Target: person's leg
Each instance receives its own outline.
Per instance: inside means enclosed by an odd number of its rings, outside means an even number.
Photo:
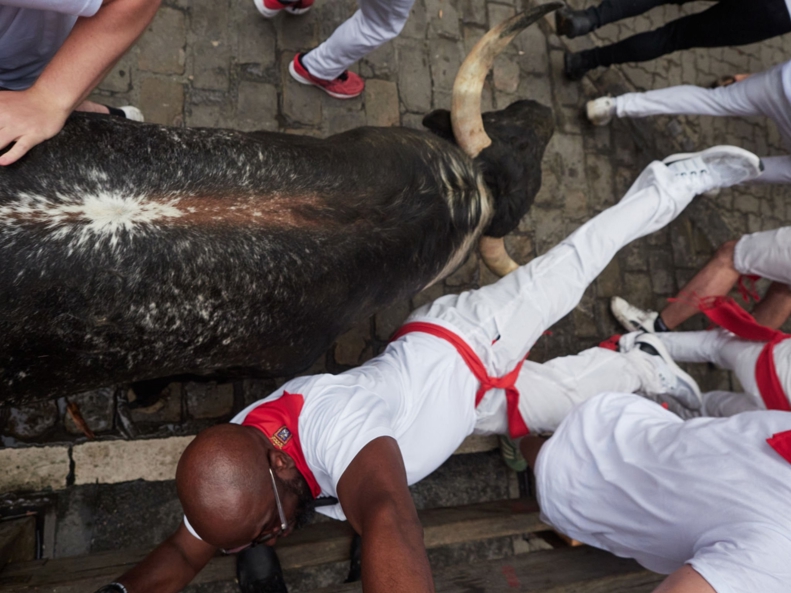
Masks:
[[[733,266],[740,274],[754,275],[787,285],[791,285],[791,225],[772,230],[755,233],[743,236],[737,243],[734,249],[733,260]]]
[[[761,157],[765,168],[763,173],[758,177],[745,183],[752,185],[767,184],[791,184],[791,155],[779,156]]]
[[[760,324],[773,329],[779,329],[791,315],[791,289],[788,285],[783,283],[773,282],[762,299],[756,306],[752,313],[756,321]]]
[[[748,11],[740,0],[721,0],[713,6],[699,13],[683,17],[653,31],[638,34],[613,44],[595,48],[574,54],[567,54],[566,69],[570,78],[579,78],[587,71],[596,67],[623,63],[648,61],[675,51],[697,47],[716,47],[740,45],[761,41],[791,31],[791,21],[784,0],[769,0],[753,4]]]
[[[304,55],[303,64],[312,75],[323,80],[333,80],[343,73],[348,67],[372,51],[398,35],[403,28],[409,15],[414,0],[360,0],[360,7],[353,16],[338,27],[328,39],[316,48]]]
[[[729,417],[741,413],[766,409],[761,400],[745,393],[739,393],[724,391],[713,391],[702,394],[703,402],[702,415],[710,417]]]
[[[560,9],[555,13],[557,34],[571,38],[586,34],[606,24],[618,21],[628,17],[640,15],[657,6],[671,3],[682,4],[691,0],[604,0],[600,4],[580,10],[572,10],[566,7]]]
[[[535,464],[542,447],[547,440],[546,437],[528,435],[520,440],[519,444],[520,452],[526,460],[531,469],[535,470]]]

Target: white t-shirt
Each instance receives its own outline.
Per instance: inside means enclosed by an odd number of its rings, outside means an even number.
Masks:
[[[566,535],[623,557],[631,557],[650,570],[668,574],[688,563],[719,593],[787,593],[791,588],[791,465],[765,442],[774,434],[791,430],[791,413],[775,411],[748,412],[724,419],[700,418],[684,421],[654,403],[635,395],[604,393],[579,406],[569,415],[539,453],[536,470],[538,496],[544,519]]]
[[[102,0],[0,0],[0,87],[13,90],[21,90],[30,87],[61,46],[71,31],[78,17],[91,17],[101,8]]]

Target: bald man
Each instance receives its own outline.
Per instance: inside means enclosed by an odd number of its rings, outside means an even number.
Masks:
[[[700,193],[760,175],[760,158],[736,147],[716,147],[668,165],[655,161],[643,172],[620,203],[596,216],[556,247],[492,285],[458,295],[447,295],[414,312],[381,356],[342,374],[295,378],[269,397],[246,408],[228,425],[211,428],[199,434],[181,458],[175,479],[186,518],[175,534],[107,589],[131,593],[176,592],[185,586],[219,549],[232,553],[258,544],[270,545],[292,530],[301,508],[319,496],[334,496],[340,503],[319,509],[326,515],[348,521],[362,538],[362,581],[366,592],[419,592],[434,590],[420,526],[408,487],[438,468],[469,434],[509,434],[514,438],[555,427],[574,404],[592,396],[604,383],[587,380],[595,373],[613,388],[640,389],[655,385],[699,406],[697,386],[661,354],[662,345],[653,335],[644,338],[654,343],[622,355],[568,357],[557,366],[524,363],[525,355],[544,331],[576,306],[585,289],[624,244],[666,226]],[[575,366],[576,373],[557,372]]]

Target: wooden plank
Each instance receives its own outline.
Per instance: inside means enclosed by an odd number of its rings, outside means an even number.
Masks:
[[[0,522],[0,567],[4,566],[9,562],[19,562],[30,561],[35,558],[35,546],[36,542],[35,525],[35,520],[33,516]]]
[[[600,550],[584,546],[529,553],[498,560],[481,562],[445,568],[434,572],[436,593],[513,593],[518,591],[528,593],[650,593],[665,577],[645,570],[632,560],[622,559]],[[338,585],[318,590],[313,593],[359,593],[362,589],[360,583]]]
[[[419,513],[423,525],[426,545],[429,549],[454,543],[529,533],[549,528],[539,520],[535,501],[528,499],[499,501],[456,507],[426,510]],[[44,591],[66,593],[89,590],[118,576],[133,566],[145,556],[146,551],[127,551],[99,553],[86,556],[54,559],[12,564],[0,573],[0,593]],[[331,521],[312,525],[298,531],[278,544],[278,555],[284,569],[302,568],[332,562],[349,560],[352,531],[346,522]],[[235,559],[231,557],[219,557],[212,560],[195,582],[212,582],[234,578]]]

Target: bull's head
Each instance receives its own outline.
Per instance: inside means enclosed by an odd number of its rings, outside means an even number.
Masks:
[[[424,125],[437,134],[458,144],[480,167],[492,202],[492,216],[480,240],[480,250],[485,263],[494,273],[503,276],[518,266],[506,252],[502,238],[516,228],[520,220],[527,212],[541,185],[541,158],[554,129],[554,121],[550,109],[533,101],[525,100],[515,102],[504,110],[481,114],[481,97],[484,81],[495,59],[518,33],[548,13],[561,7],[562,3],[554,2],[536,7],[509,19],[489,31],[476,45],[462,64],[454,84],[451,111],[439,110],[424,117]]]

